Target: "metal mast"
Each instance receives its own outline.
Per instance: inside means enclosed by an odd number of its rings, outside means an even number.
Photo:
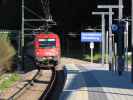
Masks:
[[[21,66],[20,71],[21,69],[24,70],[24,60],[23,62],[24,58],[23,50],[24,46],[24,0],[22,0],[22,6],[21,4],[22,13],[22,17],[21,30],[19,38],[20,44],[20,49],[19,47],[20,51],[19,49],[20,53],[19,59],[21,62]]]
[[[119,0],[119,19],[122,19],[123,17],[123,0]]]
[[[112,27],[111,29],[112,25],[112,15],[113,9],[122,9],[124,7],[121,5],[98,5],[98,9],[99,8],[109,9],[109,70],[114,70],[113,61],[113,53],[112,48],[113,50],[112,46],[113,48],[112,44],[113,40],[112,42]],[[121,18],[121,13],[119,13],[120,15]],[[123,10],[121,10],[121,11],[122,11]],[[120,11],[119,10],[119,12],[120,12]]]
[[[50,3],[49,0],[40,0],[42,8],[43,14],[45,16],[38,15],[37,12],[36,12],[29,8],[25,5],[23,7],[23,12],[26,11],[33,15],[34,15],[38,18],[36,19],[31,19],[33,18],[25,19],[23,16],[23,23],[26,24],[28,23],[28,26],[32,26],[31,23],[32,22],[43,22],[43,25],[39,26],[40,27],[36,26],[35,26],[31,28],[25,28],[23,29],[27,31],[29,30],[30,31],[34,30],[33,31],[37,30],[35,31],[39,30],[37,31],[41,30],[44,31],[48,31],[49,26],[52,25],[56,25],[56,22],[53,21],[52,16],[50,13],[50,9],[49,4]],[[22,26],[24,27],[24,25]],[[24,16],[24,13],[23,14]]]

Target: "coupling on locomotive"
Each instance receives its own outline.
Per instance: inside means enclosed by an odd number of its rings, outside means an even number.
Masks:
[[[41,32],[35,35],[34,45],[34,48],[35,58],[37,62],[37,64],[46,64],[44,65],[51,64],[56,65],[60,63],[61,50],[60,45],[60,39],[58,35],[51,32],[52,33],[47,33],[47,34],[43,32]]]

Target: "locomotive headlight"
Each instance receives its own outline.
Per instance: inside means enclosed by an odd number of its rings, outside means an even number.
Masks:
[[[54,59],[56,62],[57,58],[58,57],[53,57],[53,61]]]
[[[47,59],[46,57],[37,57],[35,58],[39,61],[43,61]]]
[[[44,60],[40,57],[36,57],[36,58],[38,61],[42,61]]]
[[[52,59],[54,57],[49,56],[51,57],[48,57],[48,59]]]
[[[44,57],[41,59],[46,60],[46,58]]]
[[[36,51],[36,55],[39,55],[41,53],[37,52]]]

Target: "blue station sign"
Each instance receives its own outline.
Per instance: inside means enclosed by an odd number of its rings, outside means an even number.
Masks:
[[[101,32],[81,32],[81,42],[101,42],[102,40],[102,36]]]

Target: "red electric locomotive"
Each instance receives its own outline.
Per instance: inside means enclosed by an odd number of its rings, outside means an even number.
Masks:
[[[34,41],[35,45],[34,43],[35,47],[35,55],[37,62],[37,63],[42,64],[47,64],[45,65],[50,64],[58,65],[56,64],[60,63],[61,50],[60,47],[60,40],[58,35],[53,33],[50,33],[46,34],[42,32],[43,33],[36,34],[35,37],[35,43]]]

